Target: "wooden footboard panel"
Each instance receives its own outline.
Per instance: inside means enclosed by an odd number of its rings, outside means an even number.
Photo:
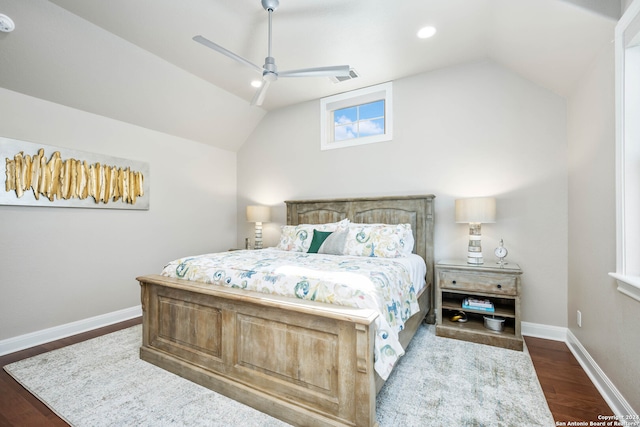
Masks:
[[[138,277],[142,288],[143,318],[143,342],[140,358],[294,425],[323,426],[376,426],[375,402],[376,392],[373,352],[376,312],[370,311],[322,304],[199,284],[157,276]]]

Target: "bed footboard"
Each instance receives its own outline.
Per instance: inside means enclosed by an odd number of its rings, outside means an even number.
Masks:
[[[143,319],[143,344],[140,351],[142,359],[294,425],[323,426],[377,426],[375,409],[376,387],[373,367],[374,321],[377,315],[374,311],[335,306],[189,282],[154,275],[139,277],[142,293]]]

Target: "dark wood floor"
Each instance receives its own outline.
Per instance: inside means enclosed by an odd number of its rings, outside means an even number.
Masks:
[[[612,415],[611,411],[569,350],[565,343],[527,337],[525,339],[541,385],[557,426],[570,421],[598,421],[598,415]],[[42,403],[18,384],[4,370],[0,370],[0,427],[10,426],[21,427],[65,426],[67,425]],[[141,323],[141,318],[128,321],[0,357],[0,366],[102,335]]]
[[[614,415],[611,410],[564,342],[553,341],[529,337],[524,337],[549,407],[558,426],[571,421],[603,421],[597,417],[603,415]]]

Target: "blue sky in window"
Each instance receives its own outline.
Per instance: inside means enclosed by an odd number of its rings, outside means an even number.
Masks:
[[[342,140],[351,139],[373,135],[384,134],[384,100],[374,102],[337,110],[334,111],[334,123],[335,131],[334,140],[338,141]]]
[[[335,120],[335,125],[342,125],[350,123],[355,123],[357,120],[357,107],[350,107],[342,109],[335,110],[334,114]]]
[[[367,119],[379,117],[384,117],[384,100],[380,100],[378,101],[361,105],[359,106],[360,112],[360,119]]]

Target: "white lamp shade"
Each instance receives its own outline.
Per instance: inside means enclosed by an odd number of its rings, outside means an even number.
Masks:
[[[266,206],[247,206],[246,210],[247,222],[269,222],[271,219],[271,211],[270,207]]]
[[[477,198],[457,199],[455,202],[455,221],[458,223],[493,223],[496,219],[496,199],[489,197],[479,197]]]

